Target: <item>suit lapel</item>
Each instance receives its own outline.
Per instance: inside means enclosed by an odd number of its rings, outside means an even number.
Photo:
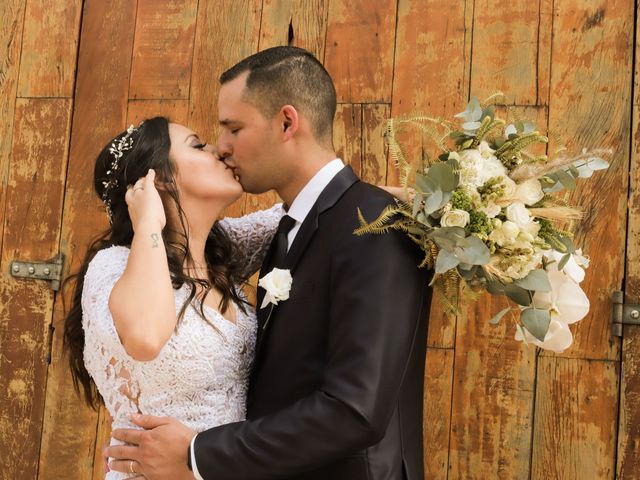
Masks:
[[[318,227],[318,219],[321,214],[333,206],[340,198],[358,179],[350,166],[345,166],[341,171],[337,173],[321,194],[302,224],[284,260],[284,268],[289,270],[293,276],[296,267]],[[260,306],[265,294],[264,288],[259,287],[257,296],[258,320],[258,330],[256,352],[257,357],[267,329],[272,324],[277,311],[277,306],[268,306],[261,310]],[[265,259],[268,260],[273,248],[273,242]],[[269,273],[261,270],[260,278]],[[264,329],[269,314],[271,314],[269,321]],[[267,265],[266,261],[263,265]],[[295,276],[293,282],[295,283]]]

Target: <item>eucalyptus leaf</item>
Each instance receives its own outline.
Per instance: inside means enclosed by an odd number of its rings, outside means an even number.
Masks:
[[[490,259],[490,252],[487,246],[478,238],[472,235],[465,238],[458,242],[458,245],[455,251],[456,255],[460,260],[461,262],[473,265],[484,265],[488,263]]]
[[[505,308],[495,315],[489,320],[489,323],[495,325],[499,324],[500,320],[513,308],[510,307],[506,307],[508,308]]]
[[[421,192],[428,193],[432,193],[437,189],[437,185],[432,178],[426,175],[416,174],[416,185]]]
[[[427,236],[434,241],[438,246],[439,248],[448,250],[452,253],[460,241],[464,240],[465,234],[464,228],[459,227],[445,227],[434,230]]]
[[[459,181],[459,177],[447,163],[439,162],[431,166],[428,171],[427,176],[436,184],[438,188],[444,192],[452,192],[458,185]]]
[[[576,179],[580,177],[580,173],[578,169],[573,165],[569,165],[569,173]]]
[[[531,305],[532,299],[531,293],[527,290],[513,283],[504,286],[504,291],[505,295],[516,303],[522,306],[527,306]]]
[[[443,191],[438,189],[428,196],[426,200],[424,210],[426,214],[430,214],[434,212],[439,209],[442,203],[443,199]]]
[[[542,269],[533,270],[525,277],[516,281],[515,284],[527,290],[533,291],[546,292],[550,292],[552,288],[546,271]]]
[[[609,162],[599,157],[592,157],[587,160],[587,164],[590,169],[596,171],[606,169],[609,167]]]
[[[550,320],[550,314],[548,310],[533,308],[524,309],[521,313],[521,319],[526,329],[536,338],[542,342],[544,340],[549,328]]]
[[[576,251],[575,247],[572,241],[569,237],[560,235],[556,238],[567,248],[567,252],[572,254]]]
[[[466,122],[462,124],[462,128],[466,131],[474,131],[479,129],[481,125],[481,122],[477,121],[474,121],[470,122]]]
[[[560,271],[565,267],[567,263],[570,259],[572,254],[568,253],[563,256],[558,264],[557,269]]]
[[[437,257],[435,267],[435,271],[437,274],[446,272],[451,269],[456,267],[459,263],[459,261],[454,254],[451,253],[446,250],[440,250]]]
[[[494,295],[504,295],[505,293],[505,285],[498,281],[487,281],[486,286],[487,291],[491,294]]]
[[[576,183],[575,178],[568,173],[564,170],[559,170],[555,172],[555,173],[562,184],[565,187],[569,189],[573,189],[576,187]]]

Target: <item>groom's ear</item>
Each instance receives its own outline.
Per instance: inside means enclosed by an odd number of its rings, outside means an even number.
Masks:
[[[281,121],[283,136],[283,140],[286,141],[290,140],[294,136],[298,129],[299,125],[299,119],[297,110],[291,105],[286,105],[281,108],[280,114],[281,116]]]

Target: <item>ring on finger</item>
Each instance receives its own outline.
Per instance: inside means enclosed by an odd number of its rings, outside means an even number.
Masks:
[[[130,460],[129,467],[130,473],[137,473],[134,470],[134,460]]]

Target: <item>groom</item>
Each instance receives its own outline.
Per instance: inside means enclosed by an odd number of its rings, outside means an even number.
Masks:
[[[173,419],[141,416],[134,421],[148,431],[115,430],[113,436],[136,446],[108,448],[106,455],[135,461],[136,470],[149,479],[262,479],[347,480],[422,480],[422,392],[427,324],[430,296],[424,271],[418,270],[419,252],[407,237],[397,231],[381,235],[355,236],[352,231],[358,226],[357,209],[370,221],[394,200],[384,191],[363,182],[333,152],[332,127],[336,106],[336,91],[327,70],[307,51],[293,47],[275,47],[248,57],[224,73],[220,78],[219,119],[222,130],[217,146],[226,165],[233,169],[246,192],[260,193],[275,189],[288,207],[260,273],[262,278],[276,268],[289,270],[293,278],[289,299],[261,308],[266,292],[260,287],[258,293],[258,334],[255,360],[248,393],[246,421],[216,427],[193,436],[193,432]],[[125,471],[129,461],[114,464]]]

